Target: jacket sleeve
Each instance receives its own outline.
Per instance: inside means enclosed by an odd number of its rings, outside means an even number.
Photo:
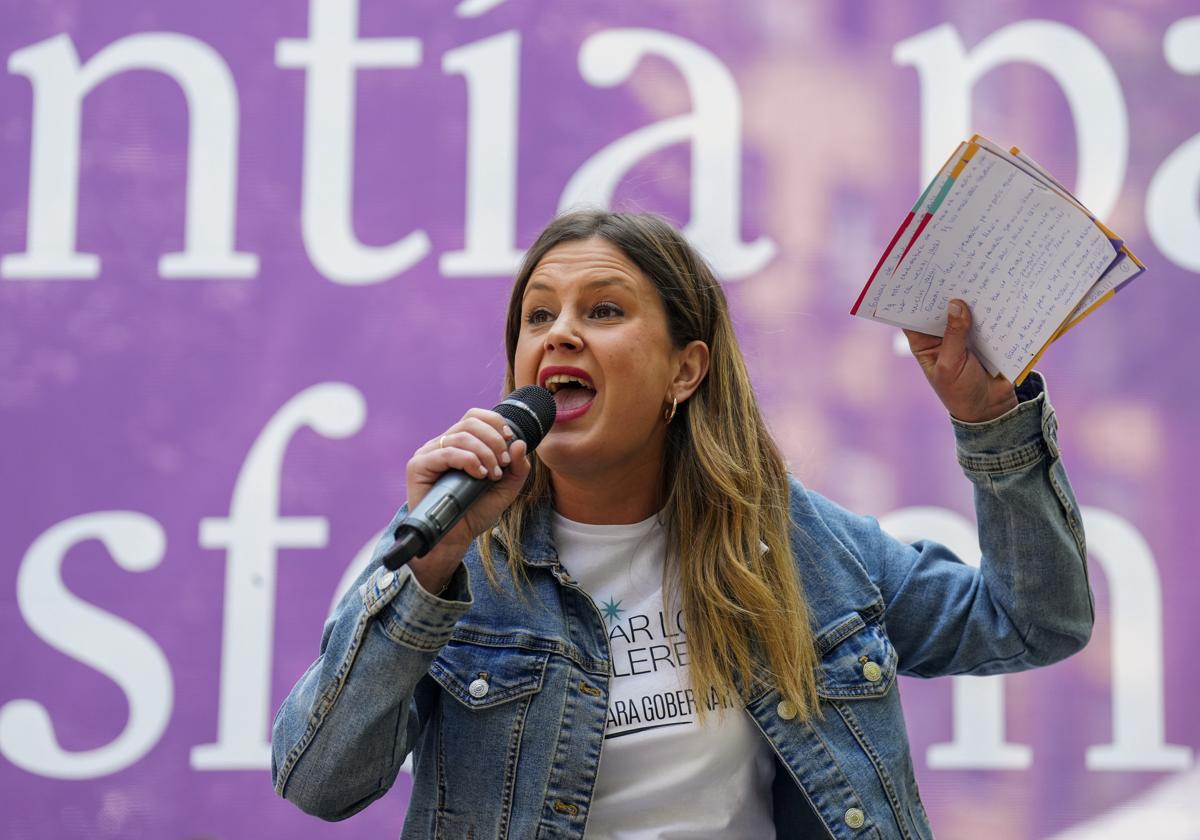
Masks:
[[[1090,637],[1095,610],[1087,576],[1086,549],[1080,513],[1062,463],[1057,440],[1057,422],[1040,375],[1032,373],[1018,390],[1019,405],[998,419],[976,424],[953,421],[959,462],[973,486],[982,560],[979,569],[968,565],[943,545],[928,540],[905,545],[882,531],[875,518],[851,516],[824,499],[813,500],[840,540],[856,554],[883,595],[886,632],[897,650],[900,672],[918,676],[1004,673],[1053,663],[1082,649]]]
[[[324,628],[319,655],[290,692],[277,713],[272,732],[272,775],[275,791],[306,812],[328,820],[344,819],[358,812],[390,789],[429,712],[430,702],[418,702],[432,688],[426,675],[430,664],[449,639],[455,623],[472,605],[466,566],[459,566],[442,598],[424,591],[407,566],[392,574],[381,565],[381,555],[392,542],[393,530],[405,513],[403,508],[393,519],[374,552],[371,562],[339,603]]]

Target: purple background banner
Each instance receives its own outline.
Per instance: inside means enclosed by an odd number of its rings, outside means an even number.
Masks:
[[[933,537],[977,560],[969,487],[955,463],[949,422],[892,330],[847,315],[876,260],[935,167],[973,130],[1032,154],[1124,238],[1151,270],[1053,347],[1041,363],[1059,413],[1065,458],[1084,512],[1099,616],[1085,652],[1046,670],[1002,678],[901,681],[917,774],[937,835],[944,838],[1198,838],[1194,642],[1200,635],[1193,501],[1198,495],[1200,244],[1200,19],[1186,2],[879,3],[464,0],[158,3],[3,2],[0,37],[0,395],[0,671],[0,781],[4,838],[340,837],[399,834],[410,784],[404,773],[388,796],[343,825],[320,824],[272,794],[268,732],[275,708],[317,652],[323,617],[404,496],[404,464],[414,449],[474,405],[491,406],[502,386],[502,313],[518,255],[559,208],[586,203],[665,213],[685,227],[724,279],[762,404],[793,469],[803,481],[906,538]]]

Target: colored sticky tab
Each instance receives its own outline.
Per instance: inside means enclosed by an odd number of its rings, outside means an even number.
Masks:
[[[980,149],[979,145],[975,143],[971,143],[962,157],[951,173],[951,179],[957,178],[970,160],[974,157],[975,153]]]

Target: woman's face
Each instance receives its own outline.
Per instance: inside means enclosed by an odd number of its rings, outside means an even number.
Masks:
[[[521,326],[514,361],[516,387],[537,383],[554,392],[558,410],[556,422],[538,450],[539,459],[557,474],[582,477],[619,476],[623,468],[643,469],[662,462],[665,438],[664,405],[671,401],[667,395],[679,370],[678,354],[670,341],[664,305],[651,281],[618,248],[601,238],[564,243],[549,250],[532,272],[521,303]]]

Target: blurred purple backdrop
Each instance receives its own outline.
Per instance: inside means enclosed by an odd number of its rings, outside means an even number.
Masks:
[[[898,536],[932,536],[974,555],[969,487],[956,466],[946,417],[889,329],[847,315],[867,274],[936,164],[973,131],[1020,146],[1079,192],[1151,270],[1050,350],[1041,364],[1059,412],[1065,457],[1087,522],[1099,616],[1090,648],[1058,666],[1005,679],[902,681],[918,778],[938,837],[1069,838],[1200,838],[1191,804],[1200,789],[1194,758],[1200,724],[1185,705],[1200,689],[1190,658],[1200,629],[1192,502],[1200,469],[1196,271],[1200,270],[1200,19],[1185,2],[968,3],[751,1],[736,3],[363,0],[279,3],[19,2],[2,3],[0,106],[0,550],[5,576],[0,605],[0,774],[5,838],[334,837],[399,834],[408,782],[344,825],[319,824],[272,794],[267,743],[272,712],[317,651],[322,621],[339,586],[404,497],[403,466],[413,449],[473,405],[492,405],[503,378],[502,315],[515,258],[561,205],[578,200],[663,212],[685,226],[722,273],[767,418],[800,479],[851,508],[879,516]]]

